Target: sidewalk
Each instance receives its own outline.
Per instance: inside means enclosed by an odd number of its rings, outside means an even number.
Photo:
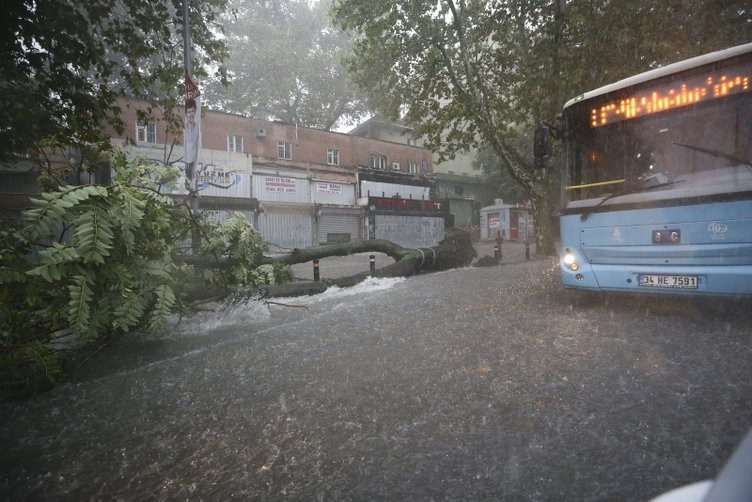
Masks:
[[[530,243],[527,249],[524,242],[504,240],[502,244],[500,264],[509,264],[522,262],[535,257],[535,243]],[[475,244],[477,255],[473,262],[473,264],[483,257],[486,256],[493,258],[496,242],[490,240],[477,242]],[[526,256],[526,252],[529,252],[529,256]]]
[[[384,253],[358,253],[353,255],[324,258],[319,261],[319,279],[334,279],[352,275],[370,270],[370,256],[374,257],[376,270],[394,263],[393,259]],[[502,245],[502,257],[499,264],[512,264],[526,261],[526,248],[525,243],[505,240]],[[480,258],[487,257],[494,258],[495,241],[483,241],[474,243],[477,254],[471,265],[475,265]],[[313,264],[309,262],[291,266],[295,279],[313,281]],[[535,252],[535,244],[531,243],[529,247],[530,260],[534,258]]]

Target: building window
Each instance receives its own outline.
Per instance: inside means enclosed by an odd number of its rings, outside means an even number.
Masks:
[[[387,161],[387,157],[383,155],[379,154],[371,154],[371,168],[383,170],[386,169]]]
[[[419,168],[418,163],[413,161],[410,161],[408,165],[408,172],[411,174],[417,174],[419,170]]]
[[[243,152],[243,135],[237,135],[231,134],[233,135],[228,135],[228,151],[233,152]]]
[[[393,162],[392,165],[392,169],[396,171],[399,171],[400,169],[400,163],[398,162]]]
[[[327,164],[330,165],[338,166],[340,162],[339,157],[340,153],[338,149],[331,147],[327,149]]]
[[[278,154],[278,158],[283,159],[292,160],[291,149],[291,143],[283,140],[277,140]]]
[[[150,122],[146,123],[139,120],[136,127],[136,140],[139,142],[156,143],[156,122]]]

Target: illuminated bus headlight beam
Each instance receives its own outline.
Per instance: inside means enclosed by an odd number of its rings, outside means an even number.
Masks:
[[[573,271],[579,270],[579,266],[575,255],[570,249],[566,249],[562,259],[563,264],[568,268]]]

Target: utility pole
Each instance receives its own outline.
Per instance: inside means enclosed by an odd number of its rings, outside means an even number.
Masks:
[[[184,55],[185,83],[185,100],[191,99],[196,97],[200,94],[192,79],[192,44],[190,32],[189,13],[189,0],[183,0]],[[198,210],[198,195],[196,175],[196,158],[191,158],[189,162],[185,162],[185,177],[188,185],[188,189],[192,213],[197,216]],[[192,232],[192,252],[197,255],[200,245],[200,235],[195,227]],[[199,119],[196,126],[200,128],[200,106],[197,106],[195,112]],[[184,144],[185,152],[184,157],[187,161],[188,142],[184,140]],[[196,145],[196,151],[198,151],[198,145]]]
[[[184,41],[184,67],[186,80],[186,84],[192,73],[192,62],[191,45],[192,45],[190,32],[188,0],[183,0],[183,19]],[[185,176],[189,183],[189,193],[192,198],[196,187],[194,171],[195,161],[185,164]],[[186,89],[185,95],[185,99],[188,100],[188,89]]]

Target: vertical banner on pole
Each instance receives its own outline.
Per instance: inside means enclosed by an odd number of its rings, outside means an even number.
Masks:
[[[196,189],[194,185],[195,177],[194,172],[201,141],[201,120],[200,93],[198,87],[193,81],[190,75],[185,74],[185,108],[184,131],[184,139],[185,151],[184,160],[186,167],[186,182],[191,184],[188,190],[192,191]]]

